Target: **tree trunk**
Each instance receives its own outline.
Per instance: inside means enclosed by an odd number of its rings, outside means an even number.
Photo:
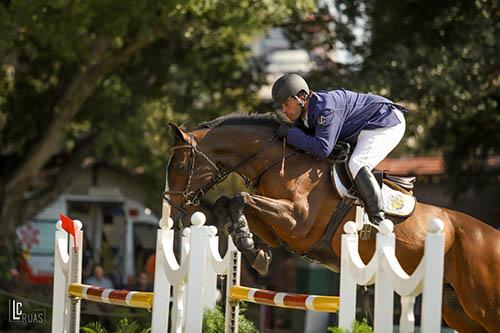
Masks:
[[[1,189],[1,199],[0,215],[2,224],[0,230],[0,249],[2,249],[1,255],[5,256],[6,258],[13,259],[15,258],[15,241],[17,238],[15,234],[15,228],[19,221],[24,221],[24,211],[23,209],[24,205],[23,194],[27,188],[19,188],[14,191],[10,191],[7,195],[4,188]]]
[[[67,159],[67,163],[62,166],[58,175],[49,181],[47,186],[39,189],[35,192],[29,187],[29,183],[25,182],[20,186],[7,190],[3,187],[0,191],[0,215],[1,219],[0,236],[0,247],[6,252],[0,253],[8,258],[16,258],[15,252],[18,239],[15,231],[18,226],[26,222],[42,209],[54,201],[64,190],[71,182],[75,174],[82,170],[82,165],[83,161],[91,152],[94,143],[97,137],[97,133],[92,133],[85,138],[77,143],[77,145]],[[30,195],[27,197],[28,190],[30,190]]]
[[[4,179],[0,182],[0,248],[8,258],[13,258],[17,238],[15,234],[16,227],[24,223],[41,209],[51,203],[64,189],[70,182],[73,174],[80,168],[84,157],[88,155],[91,144],[86,144],[86,149],[74,151],[75,155],[55,179],[50,179],[48,187],[32,190],[31,185],[40,174],[47,162],[57,153],[66,133],[66,127],[80,110],[85,101],[91,96],[102,80],[110,74],[116,67],[159,38],[164,37],[168,32],[164,27],[158,26],[154,31],[153,36],[139,40],[135,40],[114,53],[109,53],[109,40],[100,38],[96,42],[93,49],[93,56],[90,64],[80,66],[55,105],[53,121],[30,151],[24,154],[24,159],[17,164],[12,170],[11,177]]]

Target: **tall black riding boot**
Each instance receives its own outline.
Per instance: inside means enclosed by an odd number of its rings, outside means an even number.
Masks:
[[[360,197],[363,200],[365,209],[371,222],[378,225],[385,217],[383,209],[383,200],[380,186],[379,185],[369,168],[365,166],[359,170],[358,174],[354,179],[355,186]]]

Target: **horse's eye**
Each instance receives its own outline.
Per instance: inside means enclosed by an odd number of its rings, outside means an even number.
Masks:
[[[185,164],[184,162],[180,162],[175,164],[175,168],[178,170],[183,170],[185,168]]]

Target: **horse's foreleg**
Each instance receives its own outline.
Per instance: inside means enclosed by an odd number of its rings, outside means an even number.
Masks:
[[[245,203],[245,212],[252,211],[257,214],[273,228],[280,231],[285,234],[289,234],[293,238],[298,238],[298,239],[306,237],[313,225],[313,220],[307,218],[307,209],[296,203],[286,199],[273,199],[257,195],[253,195],[243,192],[238,195],[242,197]]]
[[[255,246],[253,235],[250,229],[246,218],[243,214],[244,202],[241,197],[229,198],[224,196],[219,198],[215,204],[215,212],[228,229],[236,246],[242,253],[248,261],[259,273],[263,275],[267,274],[269,265],[271,260],[271,255],[269,247],[259,248]],[[279,244],[273,236],[260,228],[253,227],[252,230],[260,231],[257,234],[266,242],[272,246],[278,246]],[[252,218],[252,224],[259,226],[259,221]]]

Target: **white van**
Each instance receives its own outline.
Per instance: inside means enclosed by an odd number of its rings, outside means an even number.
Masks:
[[[84,249],[93,263],[102,263],[106,261],[112,264],[114,276],[119,277],[119,283],[125,284],[132,283],[137,270],[143,269],[148,255],[154,253],[159,219],[148,209],[139,202],[125,198],[117,188],[91,188],[87,195],[64,194],[29,221],[38,234],[38,243],[32,247],[24,263],[23,267],[27,272],[33,284],[52,284],[53,274],[54,236],[56,222],[60,219],[58,214],[62,213],[73,219],[82,221],[84,233]]]

